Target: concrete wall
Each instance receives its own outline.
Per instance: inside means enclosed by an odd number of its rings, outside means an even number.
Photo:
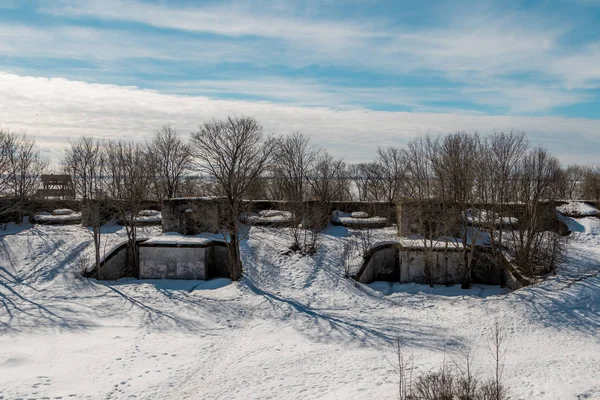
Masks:
[[[139,259],[139,269],[133,268],[127,249],[127,244],[125,243],[113,249],[102,262],[98,271],[91,271],[85,276],[96,277],[101,280],[114,280],[126,277],[137,277],[141,279],[174,279],[205,280],[218,277],[229,277],[227,248],[224,242],[212,241],[202,245],[176,244],[164,244],[137,242],[137,248]]]
[[[518,280],[515,277],[508,269],[505,269],[503,273],[504,273],[503,279],[506,287],[512,290],[516,290],[522,288],[523,284]]]
[[[56,209],[62,209],[66,208],[74,210],[76,212],[82,212],[82,225],[89,226],[89,212],[79,199],[62,200],[58,199],[46,199],[34,197],[23,199],[7,199],[9,198],[0,199],[0,209],[9,209],[14,208],[15,212],[9,212],[0,216],[0,222],[20,222],[23,216],[31,216],[43,212],[51,212]],[[118,209],[113,201],[99,201],[103,216],[102,220],[106,222],[117,215]],[[161,208],[161,203],[154,201],[145,201],[142,208],[160,210]]]
[[[196,234],[202,232],[217,232],[220,226],[221,206],[221,200],[217,199],[191,198],[181,198],[177,199],[169,199],[164,201],[162,207],[162,216],[163,232],[178,232],[184,234]]]
[[[206,271],[208,278],[214,278],[221,277],[228,278],[230,277],[229,268],[229,259],[228,250],[226,244],[222,242],[212,242],[210,248],[207,249],[206,260],[207,267]]]
[[[443,207],[450,208],[451,212],[457,216],[447,223],[450,232],[440,232],[443,234],[452,234],[458,232],[460,228],[460,210],[450,204],[443,205],[435,201],[425,201],[409,200],[398,203],[396,208],[398,232],[399,236],[406,237],[415,234],[425,234],[429,228],[432,230],[435,237],[436,226],[443,216],[442,211]],[[538,229],[549,230],[559,232],[565,228],[561,224],[556,215],[556,206],[561,202],[541,202],[538,207],[539,213]],[[522,219],[524,210],[524,205],[520,204],[510,204],[505,206],[501,214],[504,217],[514,217],[520,220]],[[473,208],[489,210],[493,210],[497,209],[497,205],[485,204],[474,204]]]
[[[71,209],[77,212],[81,210],[81,202],[78,200],[69,200],[45,199],[34,197],[23,199],[14,199],[6,198],[0,199],[0,209],[8,210],[9,211],[0,216],[0,222],[3,223],[10,222],[21,223],[23,216],[31,216],[43,212],[51,212],[56,209],[66,208]]]
[[[398,247],[395,246],[391,247],[385,247],[373,252],[362,272],[358,280],[362,283],[369,283],[378,280],[397,282],[399,281]]]
[[[434,201],[417,201],[412,200],[400,202],[396,206],[398,236],[407,237],[416,234],[425,235],[429,237],[438,237],[442,235],[454,234],[458,234],[460,225],[459,220],[460,214],[458,209],[452,209],[451,206],[442,204]],[[443,217],[443,211],[456,216],[442,225]]]
[[[114,250],[104,259],[99,268],[97,276],[98,280],[115,280],[129,276],[127,265],[127,245],[125,243]]]
[[[340,201],[335,201],[325,205],[315,201],[305,201],[306,211],[304,217],[303,225],[312,228],[318,227],[321,222],[329,223],[333,211],[337,210],[348,213],[355,212],[364,212],[373,217],[383,217],[388,219],[388,225],[393,225],[396,221],[396,203],[378,202]]]
[[[193,234],[201,232],[215,232],[219,230],[222,219],[223,199],[215,198],[178,198],[165,200],[162,207],[163,232],[178,232],[184,234]],[[315,228],[328,223],[334,210],[340,210],[346,212],[362,211],[372,216],[386,217],[391,225],[396,222],[396,204],[383,202],[332,202],[326,205],[313,201],[305,201],[304,205],[305,209],[303,225],[308,227]],[[271,201],[257,200],[255,201],[246,201],[244,205],[247,212],[257,212],[268,209],[274,209],[288,211],[294,207],[284,201]]]
[[[399,244],[385,244],[371,250],[367,255],[362,267],[355,277],[360,283],[369,283],[375,281],[384,281],[405,283],[436,284],[460,284],[463,280],[465,269],[463,253],[454,249],[447,251],[439,249],[425,252],[422,248],[404,248]],[[477,248],[472,261],[471,277],[473,282],[494,285],[505,285],[509,280],[505,273],[506,268],[505,264],[498,265],[487,248]]]
[[[431,252],[427,252],[420,250],[406,250],[400,252],[400,273],[399,282],[403,283],[442,284],[456,284],[462,282],[465,270],[464,261],[461,253],[456,251],[448,252],[443,252],[437,251]]]
[[[142,244],[139,247],[139,279],[187,279],[194,280],[198,279],[203,280],[207,278],[206,267],[206,247],[167,247],[154,245],[149,247]]]

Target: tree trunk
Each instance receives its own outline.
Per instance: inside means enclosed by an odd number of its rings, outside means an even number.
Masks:
[[[468,253],[466,250],[466,245],[462,244],[465,246],[463,255],[465,266],[465,271],[462,284],[461,287],[463,289],[467,289],[471,288],[471,263],[469,258],[470,258]]]
[[[239,245],[237,227],[230,231],[230,240],[228,245],[229,263],[229,269],[232,281],[237,281],[241,279],[242,275],[242,266],[239,248]]]

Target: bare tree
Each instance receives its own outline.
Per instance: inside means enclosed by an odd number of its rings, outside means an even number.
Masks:
[[[148,147],[147,151],[151,159],[151,166],[155,176],[156,195],[159,200],[167,198],[172,198],[176,196],[184,173],[191,167],[191,162],[192,158],[190,145],[183,140],[176,129],[170,125],[166,125],[156,131],[151,142],[147,145]]]
[[[523,157],[516,170],[513,185],[513,202],[523,205],[519,221],[519,229],[512,229],[509,246],[514,253],[516,263],[522,273],[529,277],[533,277],[537,274],[554,271],[556,265],[559,260],[560,240],[558,233],[548,230],[543,211],[544,203],[551,204],[555,199],[556,191],[554,187],[560,168],[559,161],[543,148],[534,148]]]
[[[517,170],[529,146],[525,132],[495,132],[488,139],[487,151],[484,155],[484,161],[481,166],[481,173],[480,198],[482,202],[490,205],[493,212],[492,221],[486,221],[490,232],[490,239],[494,258],[499,265],[504,256],[502,252],[504,240],[504,233],[507,227],[513,228],[511,223],[504,223],[511,220],[507,216],[514,198],[512,194]]]
[[[9,131],[5,131],[0,128],[0,194],[2,197],[6,197],[11,194],[9,190],[10,179],[10,173],[9,175],[10,167],[11,151],[13,147],[12,144],[12,135]]]
[[[417,222],[416,234],[420,236],[423,244],[424,258],[426,275],[432,271],[434,239],[440,236],[441,218],[439,217],[441,213],[440,200],[435,198],[435,183],[434,165],[432,161],[434,145],[430,137],[419,137],[408,143],[405,159],[407,164],[408,194],[411,200],[415,201],[416,207],[416,215],[409,217],[414,217]]]
[[[394,344],[395,355],[395,360],[386,359],[393,369],[394,374],[397,376],[398,394],[398,400],[416,400],[415,397],[413,385],[414,358],[412,354],[410,356],[406,351],[405,346],[400,337],[398,337]]]
[[[101,240],[101,226],[103,222],[103,201],[105,197],[104,185],[106,168],[106,152],[104,147],[100,141],[93,138],[84,136],[77,141],[70,143],[66,150],[62,163],[65,170],[72,176],[76,192],[81,197],[87,220],[87,222],[91,228],[90,232],[93,238],[95,254],[95,266],[97,272],[100,266]]]
[[[301,224],[304,217],[305,209],[304,200],[306,199],[308,182],[307,177],[318,155],[319,150],[310,144],[309,138],[301,133],[296,133],[277,140],[277,147],[273,167],[273,175],[281,188],[284,200],[285,198],[292,214],[292,250],[301,250]]]
[[[469,210],[472,210],[476,202],[476,192],[475,188],[478,172],[481,167],[482,153],[481,142],[478,134],[468,134],[461,131],[447,136],[436,142],[434,149],[433,167],[436,177],[438,198],[442,200],[446,227],[446,234],[452,233],[455,217],[458,211],[459,216],[458,221],[459,227],[460,249],[463,254],[465,269],[462,285],[465,289],[471,287],[471,268],[473,256],[473,247],[477,238],[469,230],[468,224]]]
[[[377,172],[379,173],[378,180],[380,181],[383,188],[384,196],[384,200],[391,203],[398,199],[405,179],[406,161],[405,154],[400,148],[394,147],[388,147],[386,148],[378,147],[376,164],[378,165]]]
[[[350,179],[354,184],[357,191],[359,201],[381,200],[384,196],[385,189],[381,178],[383,174],[381,167],[378,163],[372,162],[370,163],[351,164],[348,168],[348,174]]]
[[[593,166],[586,169],[583,179],[582,186],[582,196],[584,199],[591,200],[600,201],[600,166]]]
[[[243,273],[239,245],[239,223],[238,218],[243,206],[243,201],[249,190],[254,180],[258,179],[269,165],[276,143],[273,139],[269,138],[264,141],[262,129],[258,121],[250,117],[231,116],[224,120],[218,121],[214,120],[203,124],[198,132],[192,133],[192,142],[196,163],[196,168],[212,177],[225,198],[225,223],[229,239],[227,243],[229,259],[229,268],[232,280],[239,280]]]
[[[563,170],[562,179],[559,195],[560,199],[567,199],[571,200],[582,199],[581,186],[583,182],[585,177],[586,169],[579,165],[570,165]]]
[[[72,176],[75,191],[77,196],[85,201],[97,198],[103,190],[104,161],[105,157],[104,148],[100,141],[90,137],[83,136],[78,141],[70,142],[65,151],[64,157],[62,161],[63,169]]]
[[[479,382],[474,373],[472,364],[473,362],[473,353],[471,348],[466,347],[460,349],[456,352],[456,356],[453,360],[454,366],[458,373],[458,376],[456,382],[456,389],[458,396],[457,396],[459,400],[478,400]]]
[[[26,198],[34,194],[37,190],[40,176],[46,169],[48,164],[46,159],[41,156],[39,152],[35,150],[35,140],[26,135],[0,129],[0,196],[7,199],[0,204],[0,215],[4,215],[14,213],[19,213]]]
[[[141,145],[130,142],[119,141],[115,142],[108,142],[106,149],[106,164],[109,181],[107,186],[109,194],[118,210],[119,216],[125,226],[128,239],[128,247],[133,267],[137,275],[138,258],[135,246],[137,238],[137,226],[139,214],[149,196],[153,177],[150,172],[149,159],[145,150]]]
[[[491,338],[489,341],[489,351],[492,357],[492,363],[494,375],[493,379],[484,390],[488,396],[487,399],[494,400],[504,400],[508,397],[507,388],[502,384],[505,365],[505,359],[509,343],[504,330],[498,321],[495,321],[494,325],[491,330]]]
[[[367,164],[361,163],[357,164],[351,164],[347,167],[349,178],[353,184],[356,191],[358,201],[366,201],[368,192],[367,190],[368,184],[368,178],[364,171],[364,166]]]
[[[347,190],[347,180],[346,167],[343,159],[335,159],[326,152],[322,152],[315,161],[312,169],[308,172],[307,179],[311,189],[311,197],[322,204],[328,204],[337,199],[343,198]]]
[[[337,200],[342,200],[346,198],[349,192],[347,175],[344,160],[334,158],[326,152],[320,152],[311,169],[307,173],[307,179],[310,189],[310,196],[313,208],[303,223],[304,245],[304,251],[309,254],[315,254],[320,240],[320,233],[328,224],[331,218],[331,202]]]
[[[6,140],[8,161],[8,184],[14,198],[25,198],[34,194],[38,188],[40,176],[48,168],[48,161],[41,156],[39,152],[35,150],[35,140],[29,137],[25,134],[17,134],[9,132],[6,136]]]

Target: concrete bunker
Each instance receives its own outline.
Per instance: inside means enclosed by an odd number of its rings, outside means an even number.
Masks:
[[[227,266],[227,250],[225,242],[195,237],[185,237],[177,235],[166,235],[152,238],[139,244],[139,279],[173,279],[196,280],[206,280],[219,277],[229,277]]]
[[[138,266],[133,266],[132,260],[131,249],[127,242],[123,242],[111,250],[101,262],[98,271],[93,270],[87,273],[87,277],[96,277],[100,280],[116,280],[121,278],[130,277],[142,279],[171,279],[194,280],[207,280],[220,277],[229,278],[227,247],[225,242],[217,240],[176,235],[167,235],[158,237],[141,239],[135,244],[135,250],[138,254]]]
[[[376,281],[384,281],[402,283],[412,283],[442,285],[452,285],[461,283],[465,272],[465,264],[462,249],[455,246],[445,246],[437,245],[425,250],[423,246],[398,242],[388,242],[374,247],[367,253],[360,270],[352,277],[362,283],[370,283]],[[515,290],[523,286],[519,279],[513,275],[514,271],[506,260],[497,263],[491,255],[491,248],[477,247],[473,255],[471,278],[474,283],[505,286]]]

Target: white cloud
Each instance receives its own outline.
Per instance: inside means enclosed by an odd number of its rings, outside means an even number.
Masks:
[[[201,61],[205,64],[223,62],[239,62],[253,56],[255,61],[261,60],[260,51],[251,43],[240,44],[233,42],[224,42],[217,40],[205,42],[180,38],[175,42],[170,38],[154,33],[140,34],[124,30],[114,29],[104,29],[76,26],[33,27],[15,23],[0,23],[0,54],[15,57],[66,59],[89,61],[115,61],[146,58],[158,60],[176,61],[180,60]]]
[[[297,40],[316,38],[327,38],[331,45],[339,38],[345,41],[349,38],[371,37],[378,34],[371,31],[375,24],[363,22],[358,26],[353,26],[347,23],[331,21],[313,21],[293,16],[289,11],[293,8],[293,3],[288,3],[289,7],[274,7],[272,3],[266,4],[235,2],[222,2],[217,5],[186,7],[175,7],[137,1],[108,0],[98,1],[70,1],[53,1],[40,10],[54,15],[80,17],[91,16],[103,19],[132,21],[158,27],[236,37],[241,36],[258,36],[278,39]]]
[[[134,22],[181,32],[207,33],[215,36],[201,38],[179,37],[175,40],[156,34],[111,29],[55,28],[40,30],[27,36],[13,33],[11,27],[0,27],[0,40],[5,35],[4,43],[14,43],[8,53],[47,56],[60,55],[81,59],[117,60],[140,57],[168,60],[184,60],[210,65],[231,62],[243,62],[261,66],[279,64],[291,68],[300,68],[313,65],[334,66],[397,76],[418,73],[438,75],[467,88],[455,90],[459,100],[507,108],[509,112],[518,114],[545,111],[587,100],[589,96],[577,91],[600,88],[600,55],[598,44],[591,43],[585,46],[566,46],[561,39],[574,28],[574,22],[560,16],[491,5],[487,2],[431,11],[432,23],[419,27],[394,24],[392,19],[385,16],[377,18],[347,17],[337,18],[320,11],[318,6],[301,8],[296,2],[230,2],[186,7],[138,1],[104,0],[70,1],[50,1],[39,10],[55,15],[76,18],[91,16],[105,20]],[[334,98],[325,92],[324,97]]]
[[[254,116],[260,120],[267,132],[279,134],[300,130],[310,135],[316,143],[325,147],[335,155],[344,157],[349,161],[371,160],[378,145],[402,145],[417,135],[425,133],[446,133],[459,130],[486,132],[514,129],[527,131],[533,143],[546,146],[564,162],[597,163],[597,150],[600,146],[600,121],[554,117],[522,117],[429,113],[377,112],[365,110],[337,110],[281,105],[264,102],[214,100],[206,97],[172,95],[130,87],[94,84],[66,80],[19,76],[0,72],[0,127],[25,131],[36,137],[38,146],[56,162],[68,139],[88,135],[109,139],[122,139],[143,140],[163,124],[172,123],[184,132],[195,130],[199,124],[212,118],[221,118],[229,114],[236,113]]]

